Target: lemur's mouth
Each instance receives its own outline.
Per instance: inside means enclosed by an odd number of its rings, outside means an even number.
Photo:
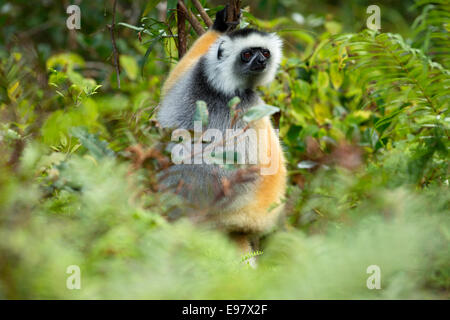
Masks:
[[[264,65],[260,64],[255,64],[251,66],[250,71],[253,72],[259,73],[265,70],[266,66],[264,63]]]

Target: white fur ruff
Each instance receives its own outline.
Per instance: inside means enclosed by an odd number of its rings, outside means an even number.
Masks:
[[[250,89],[245,87],[246,84],[242,76],[234,72],[234,66],[236,59],[240,59],[240,55],[243,50],[247,48],[259,47],[270,50],[271,55],[265,71],[263,72],[255,85],[265,85],[271,82],[274,78],[282,58],[282,40],[274,33],[270,33],[263,35],[257,33],[253,33],[245,37],[237,37],[233,39],[226,35],[221,36],[210,48],[206,55],[206,66],[207,76],[210,83],[214,87],[219,91],[229,94],[233,94],[238,90]],[[218,60],[218,55],[219,47],[222,51],[222,57]]]

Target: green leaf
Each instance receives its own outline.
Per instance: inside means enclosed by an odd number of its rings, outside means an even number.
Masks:
[[[155,8],[160,1],[161,0],[149,0],[144,10],[142,15],[143,17],[145,16],[151,11]]]
[[[330,67],[330,76],[332,84],[335,89],[339,89],[342,84],[343,80],[343,76],[341,72],[339,71],[339,67],[337,63],[333,63]]]
[[[62,54],[58,54],[51,57],[47,60],[46,65],[47,69],[57,69],[61,70],[67,68],[68,71],[70,71],[77,67],[82,67],[86,64],[85,63],[84,59],[80,56],[76,54],[72,53],[60,53]]]
[[[241,99],[240,98],[236,96],[229,101],[228,106],[230,109],[230,116],[233,120],[236,114],[236,108],[239,104],[241,101]]]
[[[335,35],[341,32],[342,28],[342,26],[341,24],[334,21],[329,21],[325,23],[325,27],[327,31],[333,35]]]
[[[235,108],[241,101],[241,99],[237,96],[233,98],[229,101],[228,106],[230,108]]]
[[[298,163],[297,167],[300,169],[310,169],[315,167],[319,164],[316,162],[308,160],[305,160]]]
[[[121,25],[134,30],[139,32],[143,30],[145,29],[142,27],[137,27],[133,25],[128,24],[123,22],[119,22],[118,25]]]
[[[311,87],[309,83],[303,80],[299,79],[300,80],[295,81],[294,85],[295,95],[297,96],[304,101],[308,100],[311,91]]]
[[[60,133],[60,144],[64,147],[66,147],[68,145],[68,141],[66,135],[61,132]]]
[[[167,11],[168,15],[171,9],[172,10],[176,9],[178,1],[179,0],[168,0],[167,3]]]
[[[213,164],[226,164],[227,159],[233,159],[233,163],[238,163],[240,156],[239,152],[227,150],[229,151],[214,153],[216,152],[212,152],[210,156]]]
[[[150,44],[145,53],[145,54],[141,60],[140,63],[141,72],[141,76],[143,76],[145,64],[146,64],[148,57],[155,46],[158,42],[163,36],[164,35],[161,35],[151,40]]]
[[[77,138],[84,147],[89,150],[93,157],[99,160],[106,157],[114,157],[115,153],[108,147],[108,143],[99,139],[97,135],[91,134],[83,127],[76,127],[71,130],[72,135]]]
[[[318,88],[322,90],[327,89],[329,85],[329,78],[328,73],[327,73],[323,71],[319,71],[318,76]]]
[[[129,55],[120,55],[120,65],[122,66],[130,80],[136,80],[138,73],[138,65],[134,57],[133,57]]]
[[[266,116],[269,116],[280,111],[280,109],[276,107],[264,104],[265,105],[261,105],[250,108],[244,115],[243,118],[244,121],[249,122],[255,121],[260,119]]]
[[[21,138],[21,136],[15,131],[11,129],[7,129],[3,134],[5,135],[3,136],[11,140],[17,140]],[[2,136],[0,136],[0,142],[1,140]]]
[[[197,121],[201,121],[202,125],[202,126],[206,126],[208,123],[208,119],[209,115],[208,113],[207,104],[203,101],[197,101],[196,104],[196,110],[194,116],[194,122]]]

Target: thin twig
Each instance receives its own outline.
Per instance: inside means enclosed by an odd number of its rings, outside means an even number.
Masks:
[[[186,21],[186,17],[184,13],[180,8],[180,3],[184,2],[183,1],[183,0],[179,0],[178,2],[177,9],[177,18],[178,40],[178,58],[180,59],[184,56],[187,51],[186,25],[185,22]]]
[[[192,0],[192,2],[199,13],[201,17],[205,23],[208,27],[209,29],[213,24],[213,22],[204,9],[201,4],[198,0]]]
[[[120,88],[120,70],[119,57],[119,53],[116,45],[114,29],[115,25],[115,20],[116,8],[117,0],[114,0],[113,5],[112,24],[107,26],[110,32],[113,49],[114,61],[114,65],[116,70],[116,74],[117,78],[118,88]]]
[[[178,35],[177,34],[173,34],[172,30],[170,26],[172,21],[175,17],[175,13],[172,11],[171,11],[167,19],[167,22],[165,23],[170,37],[178,37]],[[171,62],[173,59],[172,54],[172,50],[169,50],[170,58],[169,58]],[[174,41],[175,45],[178,52],[178,41]],[[172,43],[170,40],[169,44],[171,47],[171,43]]]
[[[179,10],[183,11],[183,12],[187,19],[194,29],[197,34],[199,35],[203,35],[205,32],[205,31],[200,23],[196,18],[193,13],[189,10],[187,8],[183,2],[181,1],[178,2],[179,7],[178,5]]]

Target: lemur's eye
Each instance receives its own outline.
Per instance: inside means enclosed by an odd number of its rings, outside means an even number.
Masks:
[[[243,51],[241,57],[242,55],[242,60],[245,62],[249,62],[251,59],[253,55],[251,51]]]
[[[269,50],[264,49],[263,51],[262,49],[262,53],[264,57],[268,59],[268,57],[269,59],[271,55]]]

